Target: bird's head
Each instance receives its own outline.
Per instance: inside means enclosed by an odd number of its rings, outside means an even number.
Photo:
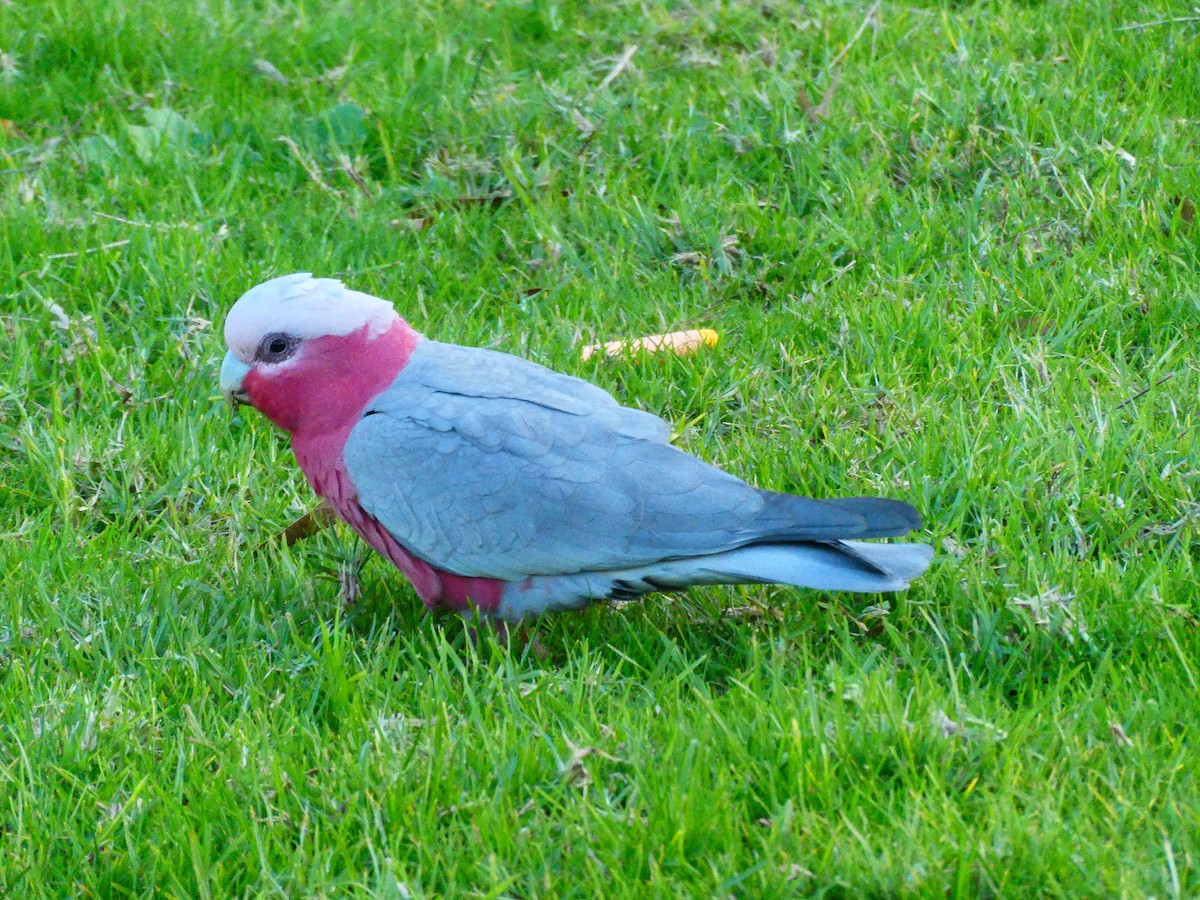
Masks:
[[[345,288],[338,280],[314,278],[306,272],[268,280],[245,293],[234,305],[225,319],[224,332],[228,350],[220,370],[220,390],[231,404],[245,403],[254,407],[294,436],[350,427],[372,397],[390,384],[421,337],[406,324],[387,301]]]

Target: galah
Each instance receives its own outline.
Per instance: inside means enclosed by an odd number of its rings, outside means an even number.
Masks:
[[[228,350],[220,371],[221,392],[233,403],[249,403],[290,434],[295,456],[313,490],[371,546],[404,573],[426,605],[509,622],[591,603],[712,584],[773,583],[856,592],[899,591],[928,567],[933,551],[927,544],[873,543],[864,539],[900,536],[920,526],[919,514],[909,503],[879,498],[812,499],[759,489],[669,444],[670,428],[660,417],[624,406],[597,386],[505,353],[438,342],[418,333],[384,300],[345,288],[341,282],[300,273],[276,278],[248,290],[233,306],[223,326]]]

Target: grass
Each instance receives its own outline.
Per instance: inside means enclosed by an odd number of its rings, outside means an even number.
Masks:
[[[16,0],[0,5],[0,811],[0,894],[16,897],[463,896],[1198,896],[1200,888],[1200,795],[1194,749],[1200,667],[1197,410],[1200,387],[1200,25],[1187,2],[834,3],[300,2]],[[366,552],[344,529],[284,550],[268,538],[313,503],[282,438],[249,412],[232,419],[215,394],[223,312],[254,282],[307,269],[390,298],[418,329],[443,340],[496,347],[578,374],[673,422],[681,445],[765,487],[821,494],[889,494],[918,504],[940,553],[932,571],[903,595],[877,598],[775,589],[711,590],[545,621],[549,662],[470,644],[457,621],[425,618],[410,588],[378,559],[365,562],[358,602],[344,606],[337,574]],[[580,362],[580,343],[702,324],[722,334],[716,350],[685,359]]]

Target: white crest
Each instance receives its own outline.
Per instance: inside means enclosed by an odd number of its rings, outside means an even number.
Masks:
[[[263,337],[274,332],[281,332],[305,340],[331,335],[342,336],[367,326],[372,338],[384,332],[398,316],[391,303],[376,297],[347,289],[339,280],[313,278],[310,273],[295,273],[270,280],[251,288],[234,305],[226,317],[224,331],[227,346],[243,363],[250,364]]]

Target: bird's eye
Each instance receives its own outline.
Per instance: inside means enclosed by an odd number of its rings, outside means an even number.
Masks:
[[[260,343],[257,356],[260,361],[273,363],[279,362],[291,356],[295,349],[297,342],[286,334],[278,333],[273,333],[265,336]]]

